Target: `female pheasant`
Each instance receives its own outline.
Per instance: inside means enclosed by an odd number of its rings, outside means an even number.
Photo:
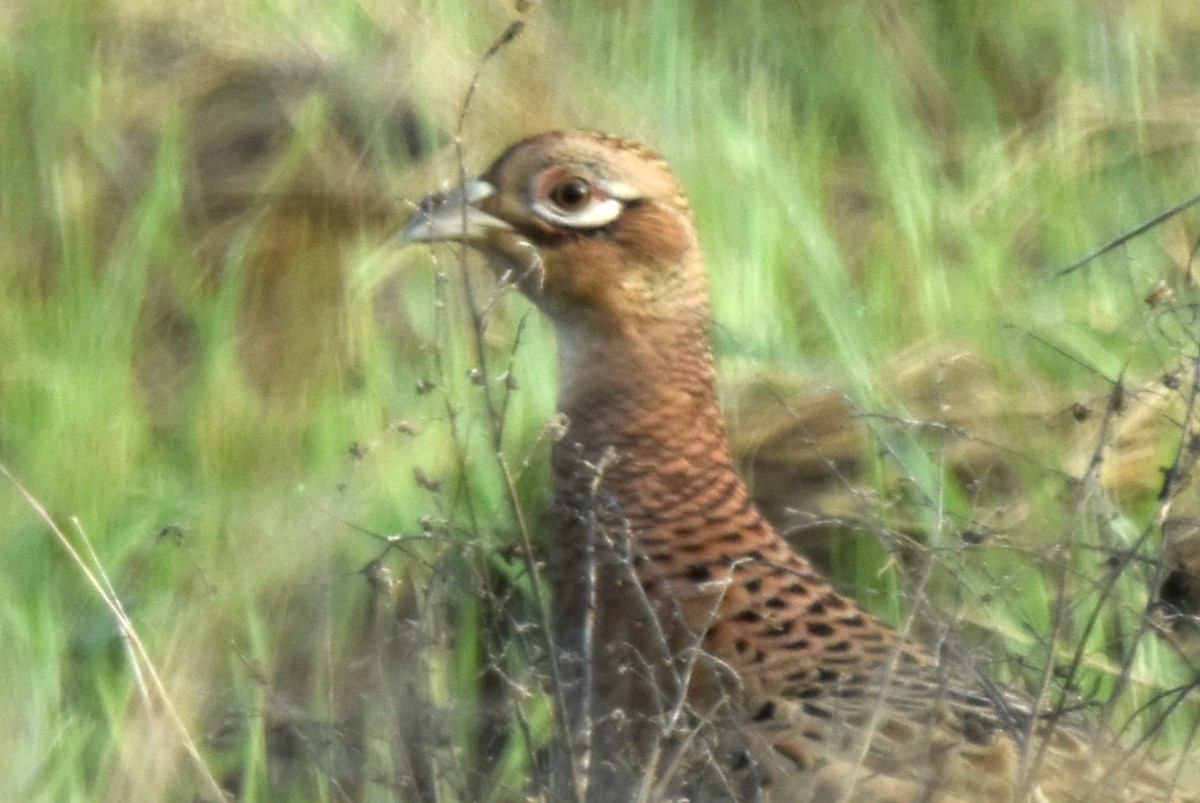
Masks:
[[[705,266],[687,200],[663,159],[637,143],[587,131],[545,133],[512,145],[483,175],[453,192],[428,195],[402,233],[406,241],[463,241],[484,255],[504,281],[513,281],[554,324],[559,344],[560,408],[569,423],[553,450],[554,524],[549,550],[558,735],[555,800],[987,801],[1048,800],[1190,800],[1154,768],[1132,766],[1115,747],[1098,745],[1090,730],[1043,713],[948,658],[908,642],[838,591],[786,543],[755,507],[732,461],[716,400]]]

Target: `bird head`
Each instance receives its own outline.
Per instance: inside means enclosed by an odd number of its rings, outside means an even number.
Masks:
[[[686,198],[662,158],[639,144],[594,132],[549,132],[518,142],[503,153],[486,172],[455,190],[427,195],[401,234],[407,242],[461,241],[482,253],[501,277],[508,277],[556,323],[640,328],[655,321],[707,316],[707,286],[695,230]]]

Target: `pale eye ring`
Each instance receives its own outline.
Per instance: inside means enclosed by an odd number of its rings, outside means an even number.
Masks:
[[[622,212],[622,202],[614,198],[606,180],[569,166],[553,166],[544,171],[533,180],[530,193],[531,211],[540,219],[553,226],[572,229],[594,229],[607,226],[616,220]]]

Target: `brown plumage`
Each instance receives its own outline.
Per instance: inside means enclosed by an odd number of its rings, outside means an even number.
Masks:
[[[453,193],[429,195],[403,232],[408,241],[463,240],[486,256],[503,280],[513,282],[555,323],[560,349],[560,408],[569,423],[553,454],[555,502],[550,558],[559,755],[555,799],[964,801],[1186,799],[1153,771],[1132,768],[1113,747],[1098,762],[1090,730],[1035,710],[1029,703],[975,675],[965,664],[914,645],[840,593],[785,542],[755,507],[732,462],[715,395],[705,267],[686,198],[662,159],[638,144],[592,132],[550,132],[510,147],[482,176]]]

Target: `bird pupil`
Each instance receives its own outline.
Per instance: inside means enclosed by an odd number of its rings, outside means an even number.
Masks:
[[[589,193],[589,188],[587,183],[579,179],[574,179],[559,186],[554,194],[554,200],[560,205],[564,207],[573,207],[578,205],[588,197]]]

